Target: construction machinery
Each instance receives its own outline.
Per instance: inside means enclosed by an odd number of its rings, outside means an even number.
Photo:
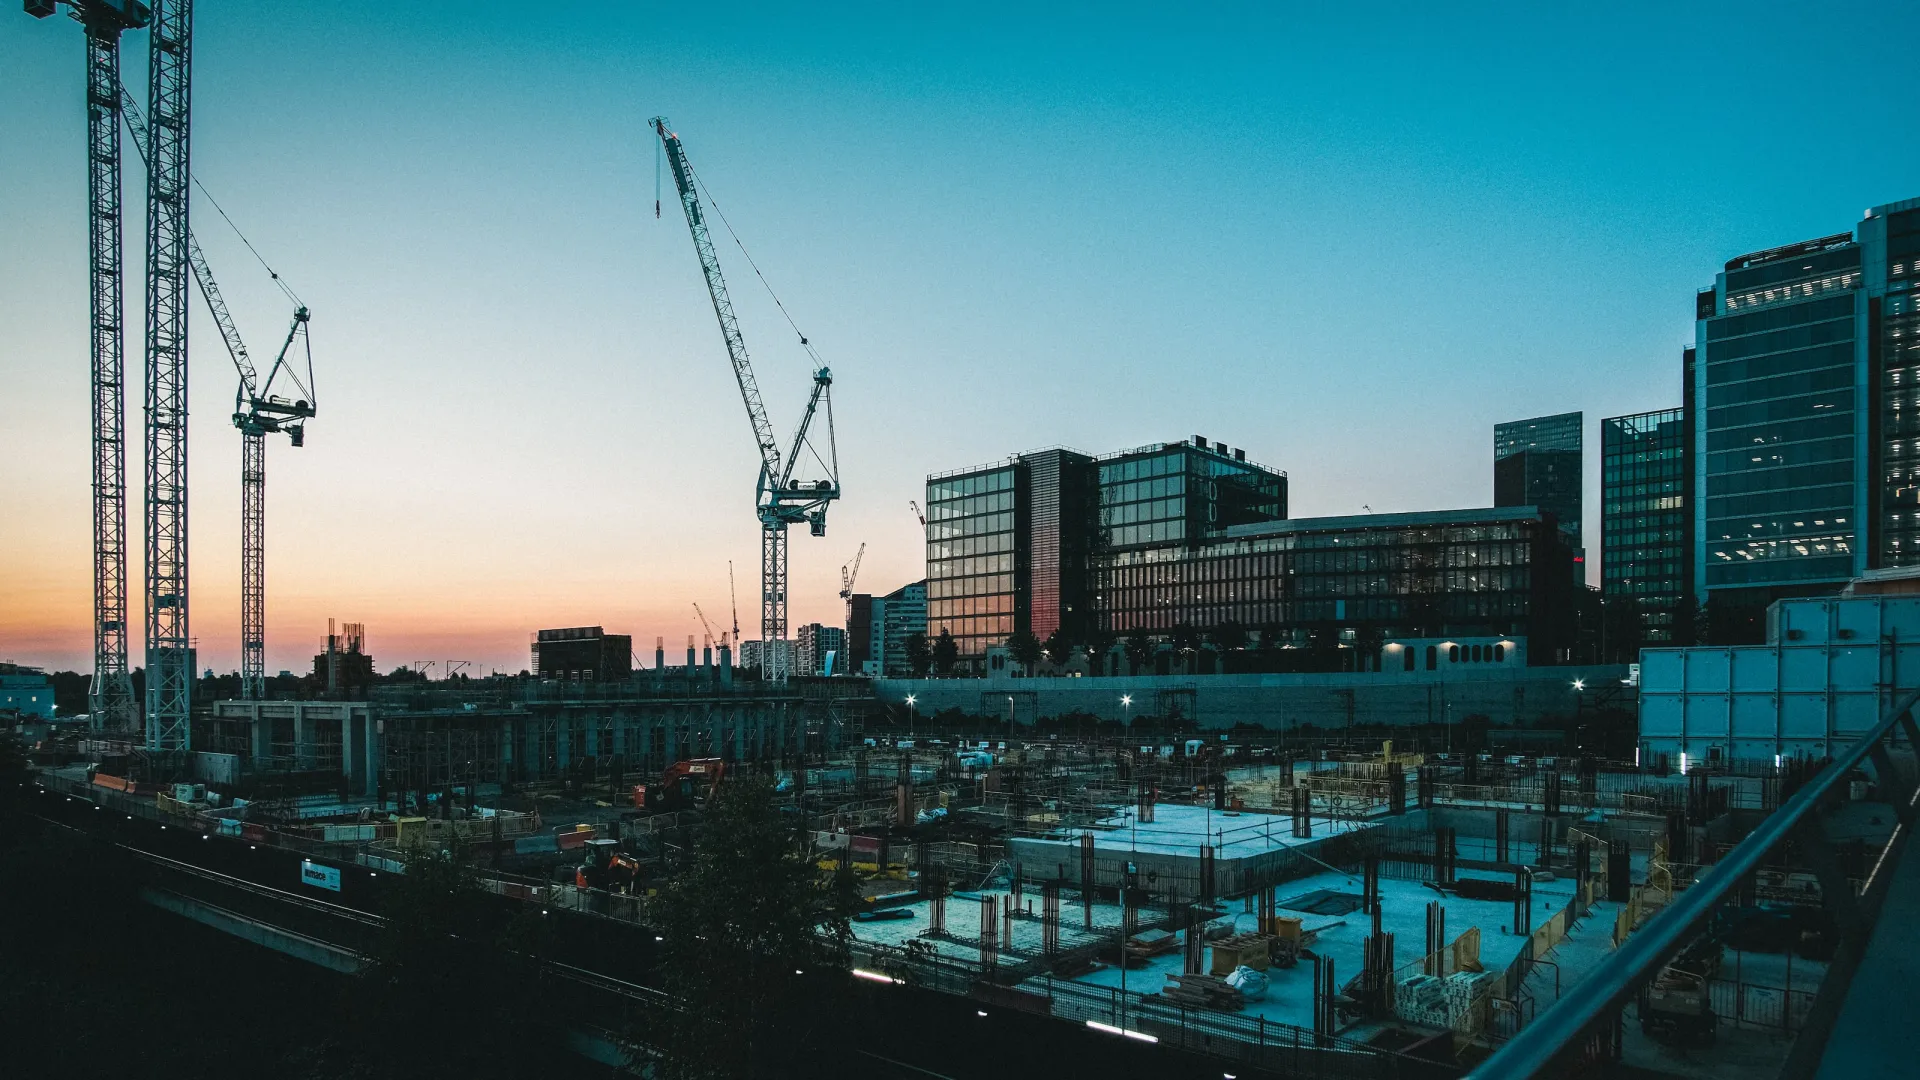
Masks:
[[[584,848],[584,860],[576,870],[575,883],[580,888],[599,889],[616,893],[631,894],[638,880],[639,862],[621,849],[618,841],[607,838],[597,838],[586,841]]]
[[[788,593],[788,527],[805,522],[814,536],[825,535],[827,508],[840,494],[831,402],[832,374],[796,327],[802,347],[816,363],[810,397],[787,452],[783,455],[765,408],[710,236],[696,178],[680,140],[662,116],[650,121],[663,148],[676,185],[713,306],[760,455],[754,507],[762,529],[762,604],[763,678],[783,683],[791,660],[779,644],[786,640]],[[809,439],[810,425],[824,404],[828,454],[822,456]],[[827,475],[807,481],[795,475],[804,448]]]
[[[864,555],[866,545],[864,541],[860,546],[853,560],[841,568],[841,587],[839,595],[843,602],[845,619],[843,624],[851,635],[853,624],[853,591]]]
[[[290,329],[264,381],[260,378],[200,244],[189,229],[186,238],[187,258],[207,308],[214,320],[239,378],[232,421],[242,435],[241,596],[241,695],[243,700],[265,699],[265,436],[285,433],[294,447],[304,446],[304,423],[316,414],[308,310],[275,274],[271,275],[296,306]],[[141,159],[152,159],[138,104],[123,90],[121,104]],[[303,380],[293,355],[296,340],[304,349],[306,374]],[[284,377],[294,396],[288,397],[276,392]]]
[[[138,715],[128,669],[123,243],[119,40],[123,32],[149,26],[153,12],[138,0],[64,0],[69,12],[84,28],[86,73],[91,384],[91,452],[94,648],[93,676],[89,689],[89,709],[94,729],[122,733],[134,730]],[[53,0],[24,0],[24,10],[38,19],[53,16],[61,5]]]
[[[710,796],[713,790],[724,778],[726,767],[722,758],[699,758],[679,761],[667,767],[659,783],[651,785],[635,785],[634,800],[637,808],[658,812],[667,812],[687,809]]]

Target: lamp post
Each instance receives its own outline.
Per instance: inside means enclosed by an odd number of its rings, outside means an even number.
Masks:
[[[905,703],[909,706],[909,740],[913,738],[914,721],[915,717],[914,713],[916,701],[916,697],[910,693],[905,699]]]
[[[1015,711],[1015,698],[1010,694],[1007,699],[1009,703],[1009,747],[1014,737],[1016,720]]]
[[[1123,694],[1120,699],[1123,709],[1123,725],[1129,733],[1131,729],[1130,718],[1130,708],[1132,700],[1131,696]]]

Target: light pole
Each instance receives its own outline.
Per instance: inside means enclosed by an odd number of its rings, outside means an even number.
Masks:
[[[909,739],[913,739],[914,718],[914,714],[916,699],[914,695],[910,694],[905,698],[905,702],[909,707]]]
[[[1016,722],[1015,711],[1015,698],[1010,694],[1007,699],[1009,703],[1009,748],[1015,735],[1015,726]]]
[[[1120,701],[1123,707],[1123,725],[1129,733],[1131,729],[1130,718],[1130,708],[1132,700],[1131,696],[1122,694]]]

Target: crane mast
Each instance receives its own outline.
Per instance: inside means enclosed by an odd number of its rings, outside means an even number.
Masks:
[[[152,751],[177,752],[190,749],[192,670],[188,590],[188,321],[186,236],[189,224],[191,35],[192,0],[154,0],[149,37],[149,83],[145,302],[145,537],[146,747]]]
[[[836,446],[832,435],[831,371],[823,365],[815,370],[810,398],[787,455],[783,457],[765,408],[709,232],[693,172],[680,140],[662,116],[650,121],[663,146],[760,455],[755,505],[762,535],[762,605],[763,677],[775,682],[785,681],[790,660],[785,647],[788,618],[788,527],[806,522],[814,536],[824,535],[827,507],[840,496]],[[793,478],[802,450],[813,447],[807,435],[813,420],[824,405],[830,450],[824,459],[814,450],[828,477],[810,482]]]
[[[94,635],[94,667],[89,689],[89,710],[94,730],[124,733],[135,729],[138,715],[128,669],[123,240],[119,40],[122,32],[147,26],[152,12],[136,0],[81,0],[68,3],[70,14],[83,25],[85,43],[89,230],[91,460]],[[55,0],[25,0],[24,11],[37,18],[48,18],[59,9]]]
[[[315,414],[307,308],[297,307],[288,336],[263,385],[201,247],[189,228],[184,239],[188,262],[240,379],[232,421],[242,434],[241,691],[242,700],[265,700],[264,624],[265,618],[265,434],[285,431],[296,448],[304,443],[304,421]],[[138,106],[123,87],[120,102],[141,160],[151,160],[147,135]],[[296,339],[307,345],[307,379],[303,381],[287,360]],[[272,393],[274,382],[284,372],[302,396],[290,401]]]

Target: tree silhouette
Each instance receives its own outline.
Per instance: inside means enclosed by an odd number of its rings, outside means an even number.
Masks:
[[[833,1031],[820,1020],[833,1014],[845,964],[853,899],[850,876],[824,882],[808,858],[795,820],[782,813],[770,778],[735,774],[720,785],[706,807],[691,863],[659,895],[653,907],[662,939],[660,968],[668,992],[683,1006],[676,1014],[643,1016],[637,1039],[660,1053],[647,1063],[664,1080],[788,1075],[797,1056],[819,1048],[808,1045]]]
[[[1075,644],[1063,628],[1056,628],[1048,637],[1043,647],[1047,660],[1057,668],[1063,668],[1071,661],[1078,650]]]
[[[1139,669],[1151,662],[1155,647],[1151,638],[1144,628],[1134,630],[1125,640],[1125,652],[1129,665],[1129,674],[1137,674]]]
[[[1024,673],[1031,675],[1042,656],[1042,646],[1038,639],[1029,631],[1017,631],[1006,640],[1006,647],[1010,658],[1021,667]]]
[[[947,628],[943,627],[932,646],[931,654],[934,670],[942,676],[951,675],[958,658],[958,647]]]
[[[908,666],[913,676],[917,678],[925,678],[934,663],[933,651],[924,632],[915,631],[907,635],[902,644]]]

